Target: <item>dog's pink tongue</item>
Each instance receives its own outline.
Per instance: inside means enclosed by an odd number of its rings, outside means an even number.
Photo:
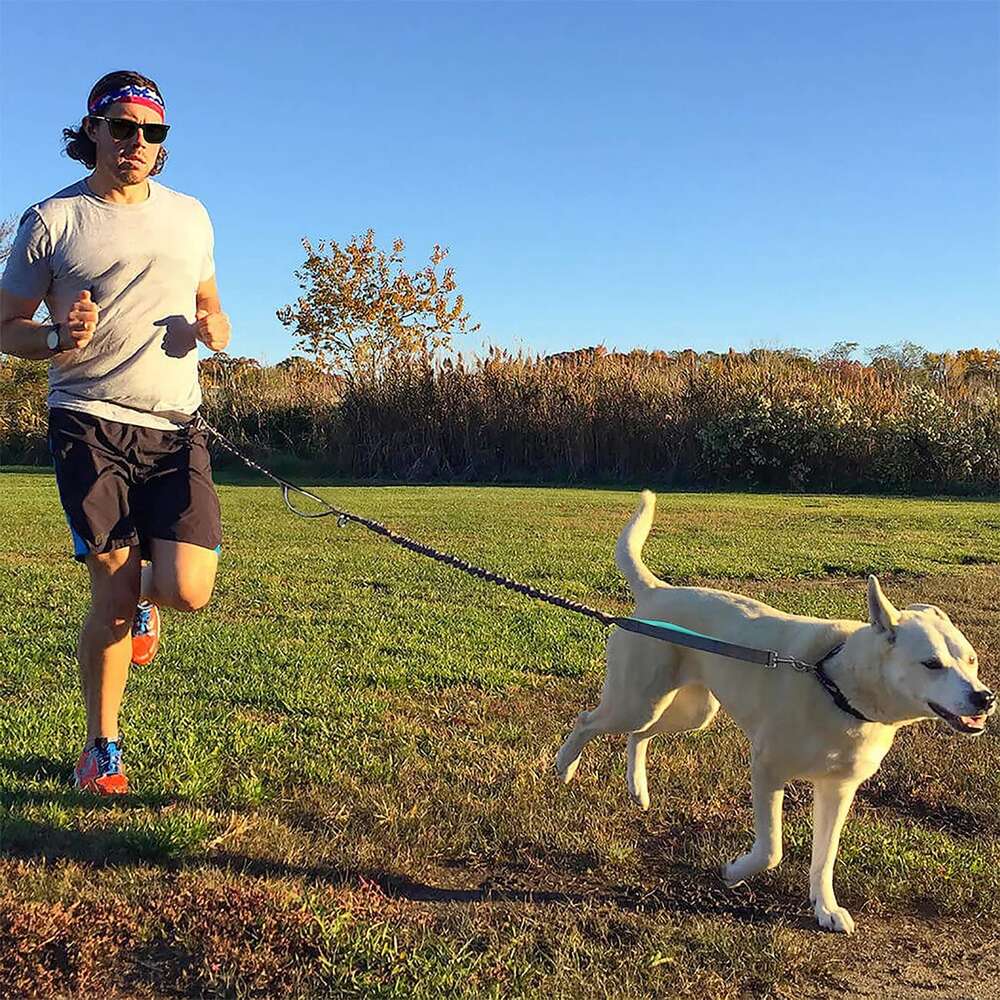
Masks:
[[[973,728],[982,728],[986,722],[986,715],[976,715],[974,716],[965,716],[961,717],[961,721],[966,725]]]

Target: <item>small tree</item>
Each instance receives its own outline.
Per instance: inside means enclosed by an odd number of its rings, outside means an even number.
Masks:
[[[919,369],[923,366],[925,351],[923,347],[911,341],[902,340],[893,345],[885,344],[870,349],[866,352],[873,365],[883,365],[897,368],[906,371],[913,371]]]
[[[851,360],[851,357],[859,346],[858,342],[844,341],[836,341],[829,349],[819,354],[817,360],[828,363],[845,363]]]
[[[436,244],[427,266],[410,275],[403,268],[404,241],[396,238],[389,256],[375,245],[374,231],[369,230],[361,242],[356,237],[343,249],[335,242],[321,241],[315,249],[308,239],[301,240],[307,255],[304,266],[294,273],[304,293],[297,301],[276,311],[280,322],[294,330],[298,348],[314,355],[320,364],[347,377],[378,376],[391,363],[431,359],[438,350],[450,347],[452,332],[474,332],[480,325],[469,326],[462,295],[449,299],[456,286],[452,267],[439,278],[436,269],[449,252]]]
[[[12,215],[0,220],[0,270],[1,272],[12,251],[18,228],[18,215]],[[35,313],[41,323],[47,324],[51,322],[50,314],[45,306],[41,304],[40,311]]]
[[[9,256],[12,248],[17,229],[17,220],[15,216],[10,216],[0,220],[0,265],[4,264]]]

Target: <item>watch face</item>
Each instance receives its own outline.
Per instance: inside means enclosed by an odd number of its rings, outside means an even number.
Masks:
[[[50,350],[57,350],[59,346],[59,330],[56,329],[49,332],[47,336],[47,344]]]

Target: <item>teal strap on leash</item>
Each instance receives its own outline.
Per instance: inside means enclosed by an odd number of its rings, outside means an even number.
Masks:
[[[614,623],[620,627],[629,631],[691,648],[769,667],[776,667],[781,663],[792,661],[791,657],[781,657],[773,651],[758,649],[728,642],[667,622],[623,617],[616,618]]]

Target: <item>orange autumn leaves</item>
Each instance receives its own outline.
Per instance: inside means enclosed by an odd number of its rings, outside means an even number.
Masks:
[[[326,369],[353,378],[377,377],[390,366],[431,360],[437,352],[450,348],[453,333],[475,332],[480,324],[470,325],[462,296],[457,293],[453,267],[438,276],[437,269],[449,252],[435,244],[428,266],[409,274],[404,267],[404,241],[396,238],[388,255],[376,245],[373,229],[361,239],[356,237],[343,247],[334,241],[320,241],[316,247],[305,237],[302,242],[307,258],[295,275],[303,294],[294,303],[277,310],[277,318],[295,334],[298,349],[311,353]]]

